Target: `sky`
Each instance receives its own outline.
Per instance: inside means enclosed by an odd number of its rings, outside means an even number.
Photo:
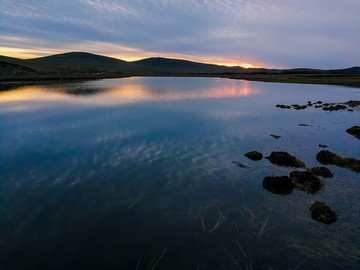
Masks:
[[[73,51],[82,51],[114,57],[129,61],[150,57],[163,57],[178,58],[202,62],[249,67],[288,68],[304,67],[315,68],[342,68],[360,65],[360,0],[200,0],[42,0],[0,0],[0,54],[23,59]]]

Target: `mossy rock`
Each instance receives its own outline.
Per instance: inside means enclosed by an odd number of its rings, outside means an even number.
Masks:
[[[338,165],[336,166],[347,168],[354,171],[359,173],[360,171],[360,160],[353,158],[344,158],[331,152],[327,150],[322,150],[317,154],[316,159],[321,163],[327,165],[325,164],[329,164]]]
[[[256,161],[261,160],[263,157],[262,153],[256,151],[252,151],[247,153],[246,152],[245,156],[250,159]]]
[[[330,224],[336,221],[337,219],[337,214],[328,206],[324,203],[323,202],[315,201],[310,208],[312,218],[318,221],[326,224]]]
[[[319,176],[325,178],[332,178],[333,176],[333,175],[329,169],[325,167],[314,167],[312,168],[308,168],[307,170],[317,176]]]
[[[263,187],[267,190],[273,193],[278,194],[284,194],[282,195],[288,194],[292,192],[294,187],[293,184],[288,176],[268,176],[264,178],[263,183]]]
[[[354,136],[359,139],[360,139],[360,126],[354,126],[352,127],[347,129],[346,132]]]
[[[290,174],[290,178],[295,188],[299,189],[300,190],[305,191],[309,193],[314,193],[318,192],[321,188],[322,184],[319,178],[311,172],[307,171],[292,171]]]
[[[270,162],[276,165],[283,166],[300,168],[303,167],[305,167],[305,164],[294,156],[293,156],[286,152],[273,152],[269,155],[271,156],[266,157]]]

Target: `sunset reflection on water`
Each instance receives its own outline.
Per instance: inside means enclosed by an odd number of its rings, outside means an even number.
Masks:
[[[236,97],[254,95],[260,93],[259,89],[250,85],[249,81],[220,80],[212,78],[207,80],[211,81],[211,84],[203,85],[199,87],[195,87],[191,84],[181,85],[172,82],[172,78],[165,78],[167,83],[163,85],[148,84],[148,81],[156,78],[128,78],[124,79],[116,79],[96,81],[79,82],[70,84],[56,84],[15,87],[11,90],[0,92],[0,104],[6,105],[8,111],[20,111],[24,109],[35,109],[50,106],[52,102],[61,103],[76,103],[87,106],[108,106],[132,104],[143,102],[172,101],[187,99],[206,99]],[[186,78],[191,80],[199,80],[199,78]]]

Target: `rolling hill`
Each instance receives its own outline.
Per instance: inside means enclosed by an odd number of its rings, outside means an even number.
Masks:
[[[318,74],[322,75],[337,74],[343,75],[354,74],[360,74],[360,67],[353,67],[345,69],[324,70],[304,68],[292,69],[279,69],[251,68],[247,69],[240,67],[231,67],[194,62],[185,60],[164,58],[157,57],[144,59],[137,61],[129,62],[114,58],[82,52],[71,52],[67,53],[59,54],[49,56],[24,60],[5,56],[0,56],[0,80],[19,80],[69,78],[101,78],[112,77],[135,76],[227,76],[233,77],[235,75],[241,76],[259,74],[269,74],[273,75],[286,74]]]
[[[155,58],[148,58],[137,61],[132,62],[133,64],[144,67],[150,70],[150,69],[158,73],[171,74],[202,74],[225,73],[239,73],[244,72],[245,69],[240,67],[232,67],[222,66],[211,64],[207,64],[194,62],[185,60],[154,57]]]

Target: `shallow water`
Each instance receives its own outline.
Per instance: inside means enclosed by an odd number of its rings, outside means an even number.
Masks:
[[[360,158],[359,140],[344,131],[348,128],[359,123],[359,111],[324,111],[313,107],[298,111],[275,108],[276,104],[305,104],[309,101],[340,102],[360,99],[360,89],[335,86],[264,83],[212,78],[127,78],[80,82],[62,82],[40,83],[29,86],[2,84],[0,95],[0,269],[242,269],[357,269],[360,262],[360,185],[359,174],[337,166],[328,166],[335,178],[325,179],[323,189],[315,195],[296,190],[285,196],[273,194],[262,188],[263,177],[271,175],[287,175],[293,169],[275,166],[266,160],[252,161],[243,156],[247,151],[258,150],[266,156],[273,151],[286,151],[305,162],[307,167],[320,166],[315,157],[320,150],[318,144],[328,145],[330,151],[346,157]],[[309,208],[315,200],[326,202],[338,215],[338,220],[329,226],[311,219]],[[249,168],[239,168],[232,161],[244,163]],[[271,134],[280,135],[281,139],[274,139]]]

